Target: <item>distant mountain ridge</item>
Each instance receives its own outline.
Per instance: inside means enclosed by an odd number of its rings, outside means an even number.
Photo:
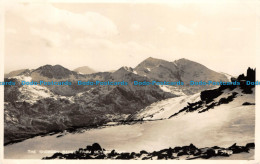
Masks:
[[[29,74],[31,71],[32,70],[26,69],[22,69],[18,70],[12,71],[4,75],[5,78],[13,77],[16,76]]]
[[[81,74],[91,74],[96,73],[98,72],[93,69],[87,66],[81,66],[83,67],[79,67],[73,70],[74,71]]]
[[[228,81],[228,80],[226,76],[222,74],[209,69],[206,67],[198,63],[183,58],[172,62],[167,61],[159,59],[152,58],[150,57],[142,62],[136,67],[133,69],[139,74],[156,80],[177,81],[182,81],[185,83],[189,83],[190,80],[196,80],[209,81],[207,80],[217,81],[221,80],[224,81]]]
[[[215,86],[190,86],[189,83],[191,80],[196,81],[210,81],[208,80],[217,81],[230,81],[225,74],[215,72],[200,64],[186,59],[181,59],[170,62],[165,60],[149,57],[134,68],[128,67],[123,67],[113,72],[98,72],[89,74],[79,73],[79,70],[83,69],[89,70],[88,67],[80,67],[76,69],[78,72],[70,70],[60,65],[44,65],[34,70],[16,71],[13,72],[20,72],[13,75],[23,75],[32,77],[32,80],[37,81],[43,80],[46,81],[51,81],[55,80],[64,81],[74,81],[75,83],[79,80],[84,81],[95,81],[97,80],[102,81],[115,80],[115,76],[117,81],[123,81],[126,73],[131,73],[130,77],[138,75],[140,76],[134,80],[143,81],[140,79],[146,79],[146,81],[179,81],[183,81],[186,86],[164,86],[161,89],[167,92],[170,92],[175,95],[191,95],[199,92],[203,90],[211,88]],[[64,86],[60,87],[54,86],[48,86],[53,92],[58,94],[65,95],[74,95],[80,92],[84,88],[89,88],[94,86],[81,86],[73,85],[72,87]],[[133,83],[133,78],[128,78],[129,83]],[[10,75],[7,77],[15,77]],[[121,76],[119,72],[123,73]]]
[[[134,70],[138,74],[149,78],[150,79],[160,81],[180,81],[184,82],[185,86],[170,87],[166,86],[169,90],[173,91],[177,88],[186,95],[191,95],[195,93],[197,93],[203,90],[212,88],[212,86],[190,86],[189,84],[191,80],[194,81],[229,81],[231,80],[227,78],[227,76],[221,73],[216,72],[196,62],[194,62],[184,58],[170,62],[165,60],[157,59],[149,57],[134,68]]]
[[[218,80],[222,79],[227,80],[226,73],[219,73],[209,69],[203,65],[193,61],[183,58],[172,62],[160,59],[149,57],[143,61],[134,68],[129,67],[138,74],[142,76],[145,76],[153,80],[169,80],[173,81],[180,80],[186,82],[190,80],[190,78],[199,78],[203,80],[211,78],[211,80],[217,79]],[[51,78],[57,78],[57,79],[70,77],[68,75],[84,74],[88,74],[99,73],[88,66],[79,67],[73,70],[70,70],[60,65],[45,65],[33,70],[24,69],[13,71],[7,74],[6,73],[6,77],[11,77],[19,75],[27,75],[30,73],[37,72],[46,77]],[[108,71],[111,73],[118,71],[116,70],[114,71]]]

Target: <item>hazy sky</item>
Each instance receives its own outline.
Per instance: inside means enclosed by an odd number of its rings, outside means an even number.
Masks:
[[[248,66],[255,67],[256,43],[256,22],[257,16],[255,4],[246,3],[246,1],[236,1],[236,3],[224,3],[216,1],[210,3],[183,3],[161,4],[121,4],[111,3],[107,4],[75,3],[30,4],[10,4],[6,5],[5,20],[5,72],[25,68],[35,68],[47,64],[60,64],[67,68],[72,69],[82,66],[88,66],[96,70],[102,71],[115,70],[122,66],[129,66],[134,67],[143,60],[151,56],[152,57],[173,61],[180,58],[186,58],[200,63],[216,71],[225,72],[233,75],[237,75],[244,71]]]

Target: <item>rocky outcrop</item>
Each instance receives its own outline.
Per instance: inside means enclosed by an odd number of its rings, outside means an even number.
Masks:
[[[200,159],[209,159],[213,157],[219,157],[217,156],[228,157],[233,154],[244,153],[249,153],[251,149],[254,149],[255,147],[254,143],[249,143],[244,146],[238,146],[235,144],[227,148],[220,147],[216,146],[203,148],[197,148],[195,145],[191,144],[188,146],[177,147],[164,149],[158,151],[148,152],[144,150],[137,152],[125,152],[119,153],[114,150],[110,151],[106,151],[98,144],[96,143],[91,146],[87,146],[86,149],[80,148],[76,151],[72,153],[67,154],[63,154],[58,152],[50,157],[45,157],[42,159],[109,159],[132,160],[137,160],[135,159],[144,160],[176,160],[183,159],[187,160]]]
[[[248,68],[247,72],[248,72],[246,76],[244,74],[240,75],[237,79],[232,79],[240,83],[240,85],[222,85],[220,86],[216,89],[202,91],[200,94],[200,100],[196,102],[192,103],[188,103],[188,105],[183,108],[169,117],[170,118],[171,118],[180,114],[180,113],[198,111],[198,113],[202,113],[214,108],[216,106],[218,106],[222,104],[227,104],[231,102],[236,98],[238,93],[232,90],[236,89],[240,90],[243,94],[252,94],[255,87],[254,85],[246,85],[245,80],[255,80],[255,70]],[[226,97],[221,97],[222,95],[225,91],[230,93],[232,95],[230,95]],[[255,103],[252,103],[246,102],[241,105],[255,105]],[[219,100],[217,99],[216,101],[216,98],[220,98]]]

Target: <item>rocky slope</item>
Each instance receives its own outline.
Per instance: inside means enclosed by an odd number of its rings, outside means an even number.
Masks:
[[[238,108],[242,107],[246,105],[252,105],[254,108],[255,102],[255,86],[253,85],[249,86],[245,84],[245,80],[255,81],[255,70],[248,68],[247,75],[241,75],[235,80],[241,83],[241,85],[222,85],[215,89],[211,90],[206,90],[196,94],[192,95],[188,95],[182,96],[175,98],[170,98],[162,101],[158,101],[135,113],[128,117],[128,120],[153,120],[166,119],[174,117],[188,113],[197,113],[199,114],[213,109],[219,107],[221,108],[222,106],[227,105],[231,108]]]
[[[10,72],[9,73],[4,75],[5,78],[10,78],[16,76],[30,74],[31,70],[27,69],[20,69],[22,70],[17,70]]]
[[[77,87],[77,84],[70,86],[30,86],[23,86],[20,84],[21,80],[30,81],[44,78],[50,82],[56,74],[59,74],[58,78],[61,80],[65,80],[74,77],[76,79],[81,79],[84,77],[86,81],[89,80],[100,79],[100,74],[96,74],[89,76],[81,76],[65,69],[63,71],[60,66],[53,68],[58,68],[59,71],[53,71],[49,65],[35,70],[31,74],[31,76],[20,76],[4,80],[6,81],[15,81],[17,86],[5,86],[5,144],[22,140],[43,133],[79,127],[87,127],[96,126],[115,119],[122,120],[128,115],[147,106],[153,102],[171,97],[174,97],[174,95],[163,91],[157,86],[138,87],[133,85],[123,86],[90,86]],[[124,79],[125,81],[132,80],[142,80],[147,78],[131,73],[123,68],[107,76],[101,76],[102,79],[120,80]]]

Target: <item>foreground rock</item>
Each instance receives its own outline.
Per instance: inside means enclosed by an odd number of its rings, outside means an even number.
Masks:
[[[228,157],[233,154],[244,153],[249,153],[251,148],[252,149],[256,148],[254,143],[249,143],[244,146],[237,146],[236,143],[231,146],[227,148],[218,147],[218,146],[202,148],[197,148],[195,145],[191,144],[188,146],[186,146],[162,149],[162,150],[150,152],[143,150],[139,152],[123,152],[119,153],[114,150],[110,151],[107,151],[101,147],[98,143],[95,143],[91,146],[89,145],[84,148],[80,148],[76,151],[72,153],[66,154],[58,153],[60,152],[54,154],[50,157],[45,157],[42,159],[110,159],[133,160],[168,160],[172,159],[179,160],[191,160],[200,158],[201,159],[208,159],[214,157],[221,156]]]

